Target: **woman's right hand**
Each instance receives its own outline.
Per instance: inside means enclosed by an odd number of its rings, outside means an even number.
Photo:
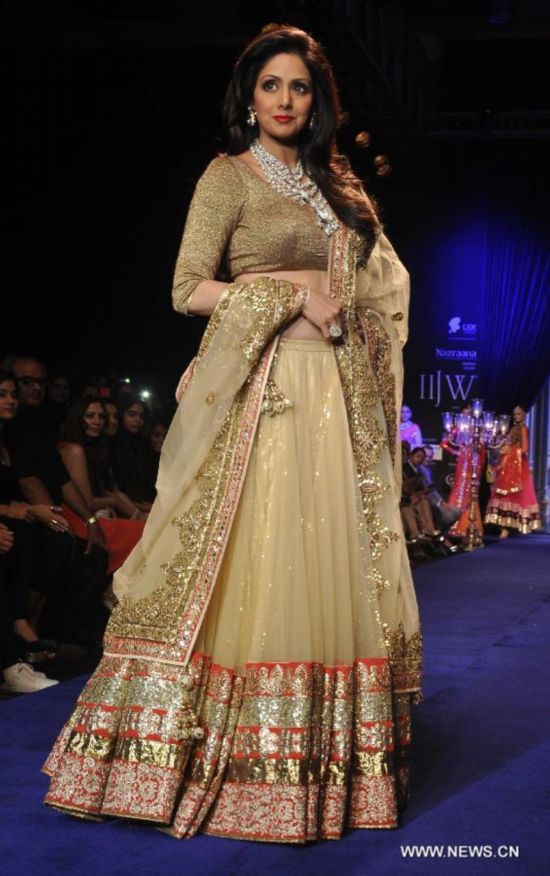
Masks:
[[[28,503],[17,501],[11,501],[9,504],[6,516],[12,519],[30,522],[34,519],[31,512],[31,507]]]
[[[6,553],[13,547],[14,539],[13,533],[3,524],[0,523],[0,554]]]
[[[341,313],[342,307],[339,301],[330,297],[325,294],[314,289],[310,289],[309,299],[303,310],[303,316],[321,331],[325,339],[330,340],[331,336],[329,330],[329,325],[336,325],[341,328]]]

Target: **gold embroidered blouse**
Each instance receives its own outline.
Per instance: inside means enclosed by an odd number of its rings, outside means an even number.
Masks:
[[[185,312],[185,303],[197,285],[204,279],[215,279],[222,266],[231,279],[244,273],[270,273],[274,271],[310,269],[327,270],[329,238],[317,224],[313,210],[277,192],[241,160],[232,156],[220,156],[212,161],[198,182],[190,207],[175,270],[173,289],[173,304],[176,311]]]

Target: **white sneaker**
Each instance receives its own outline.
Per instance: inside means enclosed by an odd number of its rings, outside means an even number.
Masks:
[[[2,690],[13,693],[27,693],[34,692],[59,684],[57,680],[47,678],[43,673],[36,672],[30,665],[23,662],[19,662],[14,665],[3,670],[4,682],[2,686]]]

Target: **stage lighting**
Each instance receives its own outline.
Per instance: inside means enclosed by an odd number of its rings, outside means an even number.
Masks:
[[[356,135],[355,139],[355,143],[358,148],[365,149],[369,147],[372,141],[372,134],[368,131],[361,131]]]
[[[145,401],[151,398],[152,393],[148,390],[144,390],[140,392],[140,395],[141,399]]]
[[[374,157],[374,164],[376,168],[376,174],[381,177],[385,177],[389,175],[392,171],[392,166],[390,165],[388,155],[381,154]]]

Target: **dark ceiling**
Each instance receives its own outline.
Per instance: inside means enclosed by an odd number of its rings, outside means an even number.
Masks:
[[[3,16],[2,41],[6,48],[45,51],[119,49],[201,50],[205,62],[222,54],[232,56],[268,20],[288,22],[310,28],[327,46],[337,66],[345,68],[345,78],[357,109],[389,117],[399,114],[421,130],[427,113],[462,111],[549,111],[546,65],[550,34],[550,4],[545,0],[401,0],[268,0],[263,3],[231,0],[47,0],[4,0],[0,7]]]
[[[169,292],[172,269],[190,192],[199,173],[222,143],[219,110],[231,65],[243,44],[271,20],[309,28],[324,44],[334,65],[350,123],[341,133],[341,145],[387,210],[392,222],[405,224],[414,176],[423,184],[430,175],[433,187],[461,186],[480,162],[493,167],[495,156],[512,155],[521,175],[539,189],[550,133],[547,64],[550,42],[550,4],[536,0],[488,0],[484,2],[349,0],[270,0],[250,2],[205,0],[0,0],[0,68],[4,86],[4,130],[9,133],[5,203],[8,207],[4,289],[15,310],[11,340],[3,339],[2,349],[44,349],[43,355],[84,360],[139,361],[145,332],[158,320],[163,324],[146,356],[162,365],[167,350],[181,335],[181,323],[170,313]],[[387,180],[376,180],[372,162],[376,151],[388,152],[396,171]],[[354,147],[354,135],[363,128],[374,132],[373,148],[362,152]]]

